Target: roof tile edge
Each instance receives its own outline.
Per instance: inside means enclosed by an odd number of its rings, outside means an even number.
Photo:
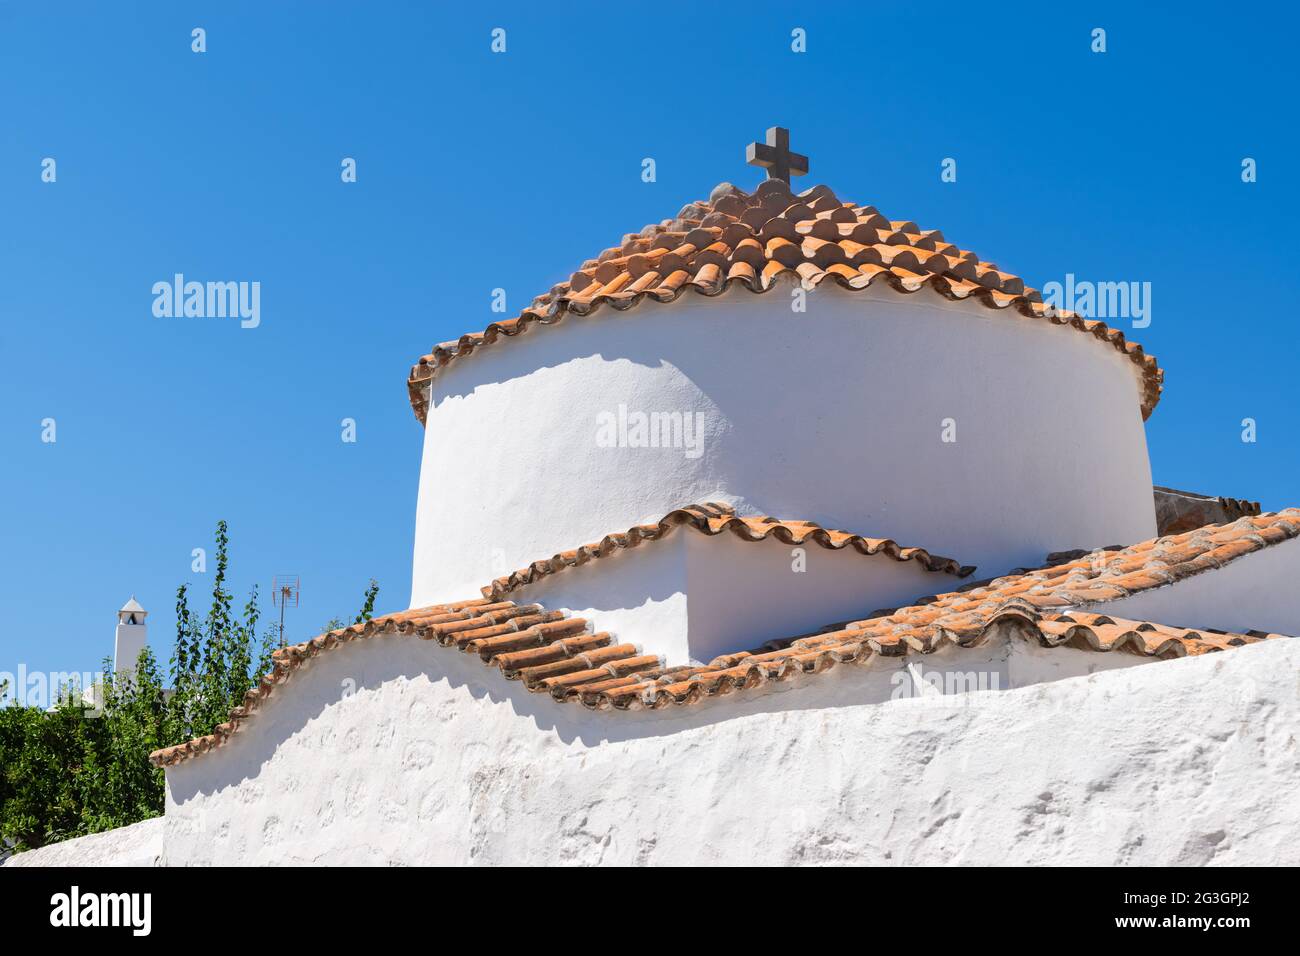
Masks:
[[[689,202],[675,218],[628,235],[620,246],[608,248],[513,319],[490,323],[485,329],[439,345],[412,367],[407,384],[413,411],[423,424],[427,414],[429,384],[440,369],[484,346],[527,332],[533,325],[556,325],[568,314],[589,316],[606,304],[618,311],[629,310],[645,299],[661,303],[675,302],[687,289],[709,297],[722,295],[738,285],[756,294],[767,292],[785,277],[814,288],[828,278],[846,291],[863,291],[881,280],[898,293],[915,293],[926,287],[951,300],[975,299],[993,310],[1014,307],[1021,315],[1075,328],[1111,345],[1139,368],[1142,388],[1141,411],[1145,420],[1159,401],[1164,374],[1153,356],[1106,323],[1043,305],[1041,294],[1018,278],[945,241],[937,230],[921,231],[913,222],[889,222],[872,207],[840,202],[824,184],[794,195],[783,182],[768,180],[749,195],[727,183],[716,188],[708,201]]]
[[[1158,659],[1203,654],[1286,636],[1256,632],[1238,633],[1176,627],[1109,617],[1080,607],[1099,598],[1062,581],[1047,587],[1036,575],[1051,573],[1052,568],[996,579],[991,609],[979,611],[980,586],[920,600],[910,606],[834,629],[775,642],[754,651],[723,655],[704,667],[663,667],[657,659],[641,655],[632,645],[614,645],[609,633],[587,634],[588,622],[537,606],[476,599],[401,612],[328,633],[274,653],[272,668],[212,734],[153,752],[149,758],[154,767],[167,767],[224,745],[294,672],[322,653],[356,640],[387,634],[403,634],[472,652],[509,679],[521,679],[528,691],[547,692],[559,702],[576,701],[593,710],[638,710],[693,703],[809,673],[822,673],[842,663],[864,663],[877,656],[925,655],[949,644],[969,649],[986,641],[996,628],[1007,626],[1049,648],[1066,646],[1101,652],[1124,651]],[[1146,544],[1177,546],[1199,536],[1212,564],[1188,561],[1187,577],[1300,535],[1300,509],[1290,509],[1103,553],[1122,560]],[[895,627],[890,623],[907,612],[919,620]],[[1167,578],[1151,578],[1140,590],[1170,583]],[[944,613],[938,605],[943,599],[958,602]]]
[[[883,555],[899,562],[915,561],[928,572],[947,573],[962,578],[969,576],[977,569],[917,547],[906,547],[889,538],[869,538],[859,534],[825,528],[815,522],[786,520],[763,515],[738,516],[730,505],[716,501],[675,508],[656,522],[634,525],[625,532],[611,533],[602,539],[530,564],[526,567],[496,579],[480,590],[485,598],[498,601],[505,595],[566,569],[584,565],[596,559],[637,547],[642,543],[667,538],[678,527],[685,527],[708,536],[716,536],[729,532],[744,541],[753,542],[775,539],[787,545],[799,546],[810,542],[828,550],[852,549],[865,556]]]

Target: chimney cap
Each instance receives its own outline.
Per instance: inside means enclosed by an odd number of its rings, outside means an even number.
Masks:
[[[137,614],[142,617],[147,613],[143,607],[138,603],[133,594],[126,604],[119,610],[119,615]]]

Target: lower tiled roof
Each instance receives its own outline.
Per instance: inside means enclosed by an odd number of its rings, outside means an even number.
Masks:
[[[402,612],[331,632],[275,653],[271,670],[213,734],[150,754],[154,766],[168,766],[223,745],[305,662],[337,646],[383,634],[405,634],[471,653],[531,691],[547,693],[558,701],[577,701],[590,708],[624,711],[680,705],[832,669],[839,664],[864,662],[873,657],[931,653],[945,645],[978,646],[1001,627],[1048,647],[1066,646],[1101,652],[1119,651],[1158,658],[1201,655],[1283,636],[1260,632],[1234,633],[1124,620],[1082,608],[1188,578],[1300,534],[1300,510],[1294,509],[1144,542],[1125,549],[1096,551],[1051,567],[1014,574],[922,600],[913,605],[809,634],[772,642],[752,651],[724,655],[703,666],[665,667],[660,659],[605,633],[589,633],[588,621],[538,606],[483,598]]]
[[[724,503],[711,502],[677,508],[656,522],[633,526],[625,532],[610,534],[598,541],[558,554],[497,579],[482,589],[483,596],[493,600],[564,569],[579,566],[620,551],[635,548],[644,542],[662,540],[681,526],[705,535],[714,536],[729,532],[742,540],[753,542],[773,538],[785,544],[795,546],[812,543],[829,550],[852,549],[865,556],[883,555],[900,562],[915,561],[928,571],[948,573],[960,577],[969,576],[976,568],[961,565],[956,560],[931,554],[922,548],[901,546],[891,539],[868,538],[854,533],[826,529],[816,522],[778,519],[770,516],[737,516],[731,506]]]
[[[1239,646],[1279,635],[1244,635],[1176,628],[1089,613],[1040,613],[1027,603],[1013,600],[962,630],[950,630],[938,622],[927,628],[894,627],[887,616],[876,627],[864,627],[858,622],[830,632],[772,643],[756,651],[723,655],[706,666],[643,670],[623,675],[615,667],[602,672],[584,669],[556,680],[547,677],[539,681],[524,668],[518,675],[531,690],[548,691],[557,701],[575,700],[592,709],[634,710],[696,703],[707,698],[788,680],[800,675],[823,673],[839,664],[865,663],[874,655],[898,657],[914,653],[929,654],[948,644],[970,648],[984,643],[993,631],[1011,625],[1017,633],[1046,647],[1065,646],[1100,652],[1120,651],[1155,658],[1176,658]]]
[[[1076,606],[1113,600],[1153,588],[1171,584],[1206,571],[1217,569],[1237,558],[1300,536],[1300,509],[1293,508],[1274,513],[1244,517],[1226,524],[1208,525],[1178,534],[1154,538],[1127,547],[1061,554],[1051,566],[1000,579],[987,585],[973,584],[961,590],[968,602],[979,595],[991,595],[998,599],[1022,596],[1041,608]]]

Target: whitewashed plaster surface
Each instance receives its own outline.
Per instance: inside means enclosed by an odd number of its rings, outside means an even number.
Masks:
[[[807,633],[829,625],[863,617],[876,610],[910,605],[919,597],[952,590],[969,580],[945,573],[927,571],[918,560],[899,562],[885,555],[864,556],[851,548],[831,552],[809,541],[802,548],[803,571],[794,572],[793,548],[774,539],[749,543],[729,535],[710,538],[692,534],[686,538],[688,578],[689,643],[693,659],[706,662],[721,654],[756,648],[766,641]]]
[[[689,630],[687,565],[685,560],[686,536],[697,533],[679,528],[664,540],[643,543],[628,552],[615,553],[582,566],[566,569],[504,596],[519,604],[538,602],[548,609],[569,610],[573,616],[588,619],[590,632],[610,632],[615,642],[639,644],[646,653],[657,653],[679,664],[688,658],[687,637]],[[751,542],[756,547],[764,542]]]
[[[1193,659],[1151,662],[1127,655],[1044,649],[1003,634],[984,647],[847,667],[738,697],[649,713],[597,713],[527,693],[468,655],[407,637],[386,636],[328,651],[301,671],[223,748],[169,768],[164,863],[748,864],[754,863],[1185,864],[1300,863],[1300,803],[1295,798],[1300,641],[1278,640]],[[966,686],[1022,688],[944,694]],[[1053,680],[1092,667],[1121,669]],[[895,697],[934,686],[926,696]]]
[[[921,596],[955,589],[965,580],[951,574],[927,571],[917,560],[900,562],[881,554],[866,556],[850,548],[832,552],[810,541],[796,549],[773,538],[747,542],[727,533],[712,537],[681,527],[662,540],[644,543],[575,568],[568,568],[508,594],[516,603],[536,602],[589,620],[593,631],[610,631],[616,642],[637,644],[643,653],[660,655],[669,666],[709,662],[721,654],[757,648],[767,641],[809,633],[830,624],[864,617],[874,610],[908,605]]]
[[[155,817],[127,826],[65,841],[14,855],[3,862],[6,867],[66,866],[71,867],[104,866],[156,866],[162,855],[164,828],[164,817]]]
[[[980,577],[1039,563],[1049,551],[1134,543],[1156,534],[1137,367],[1112,347],[1078,331],[969,302],[953,303],[927,290],[908,296],[881,287],[851,294],[828,284],[808,296],[806,313],[793,313],[786,285],[761,296],[738,290],[714,299],[688,294],[669,306],[646,302],[624,314],[607,308],[489,346],[446,366],[433,380],[421,469],[411,606],[463,599],[497,576],[694,502],[724,500],[741,512],[817,521],[828,527],[895,540],[979,566]],[[703,453],[691,458],[683,448],[610,448],[597,445],[598,417],[622,404],[632,411],[704,415]],[[940,441],[945,418],[955,420],[957,442]]]
[[[1102,613],[1132,619],[1193,628],[1213,628],[1241,633],[1256,630],[1300,636],[1300,539],[1291,539],[1242,556],[1217,569],[1189,577],[1170,585],[1141,592],[1130,597],[1106,603],[1095,608]]]

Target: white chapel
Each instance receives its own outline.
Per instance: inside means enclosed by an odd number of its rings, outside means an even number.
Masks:
[[[162,861],[171,864],[367,863],[617,864],[872,863],[1298,863],[1293,742],[1300,625],[1300,509],[1264,515],[1249,502],[1153,487],[1143,424],[1162,400],[1162,368],[1120,329],[1050,308],[1024,280],[942,234],[820,186],[794,190],[809,164],[776,128],[748,154],[768,177],[749,189],[726,183],[584,262],[515,317],[438,346],[416,363],[406,384],[422,444],[410,608],[277,651],[274,668],[214,734],[153,754],[168,783]],[[131,602],[119,627],[118,658],[143,636],[143,609]]]

